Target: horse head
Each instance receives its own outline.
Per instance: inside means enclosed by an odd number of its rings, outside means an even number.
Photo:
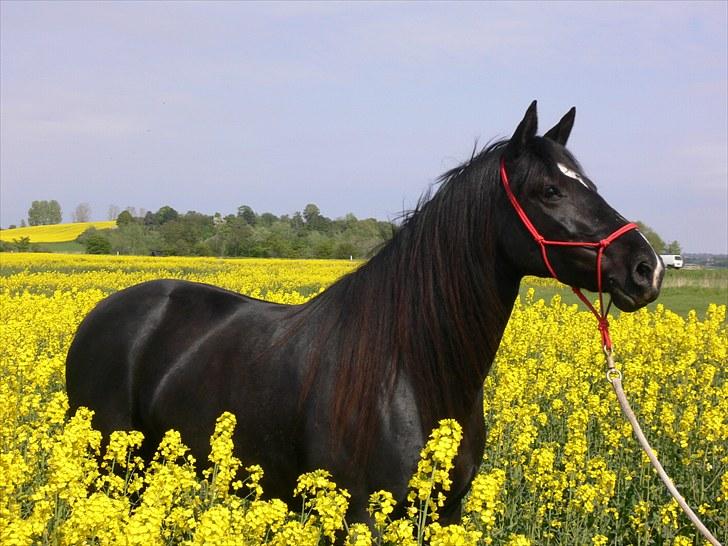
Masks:
[[[541,137],[537,136],[537,114],[534,100],[503,151],[501,162],[501,176],[505,190],[497,210],[505,211],[499,235],[499,247],[521,275],[553,276],[564,283],[578,288],[609,293],[618,308],[625,311],[635,311],[658,297],[665,268],[659,257],[647,240],[637,229],[607,203],[571,153],[565,147],[574,123],[575,113],[574,107],[552,128]]]

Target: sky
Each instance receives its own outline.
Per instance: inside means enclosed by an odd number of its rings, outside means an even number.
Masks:
[[[182,211],[229,214],[245,203],[260,213],[291,214],[314,202],[325,216],[393,219],[412,206],[440,174],[468,158],[475,144],[510,136],[532,99],[538,99],[540,133],[547,131],[572,105],[578,109],[569,147],[606,199],[628,219],[645,221],[667,241],[678,240],[684,252],[728,253],[728,2],[428,3],[36,2],[1,1],[0,6],[0,225],[20,224],[33,200],[59,200],[67,222],[78,203],[89,203],[95,220],[106,219],[110,205],[155,211],[165,204]]]

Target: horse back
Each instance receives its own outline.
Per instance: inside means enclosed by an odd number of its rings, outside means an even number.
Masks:
[[[106,436],[115,430],[140,430],[145,434],[147,450],[152,451],[166,430],[173,428],[181,432],[184,440],[198,459],[206,455],[215,420],[224,410],[239,415],[259,415],[282,388],[280,382],[291,383],[290,370],[270,354],[290,307],[263,302],[212,286],[184,281],[161,280],[148,282],[117,292],[99,303],[80,325],[68,354],[66,368],[67,389],[71,411],[85,405],[94,410],[94,425]],[[238,432],[247,440],[257,434],[250,422],[238,422]]]

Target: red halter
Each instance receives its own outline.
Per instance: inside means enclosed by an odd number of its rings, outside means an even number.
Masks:
[[[611,350],[612,344],[608,328],[607,314],[603,304],[601,261],[605,249],[615,240],[624,234],[634,229],[639,229],[635,223],[627,223],[616,230],[607,237],[598,242],[551,241],[544,238],[530,220],[513,193],[510,187],[505,166],[505,160],[501,157],[500,171],[501,180],[507,195],[516,212],[524,225],[534,239],[539,244],[544,262],[552,277],[558,280],[558,276],[549,260],[546,247],[551,246],[586,247],[597,248],[596,268],[597,284],[599,299],[599,312],[577,287],[571,287],[574,292],[596,317],[598,322],[598,328],[601,334],[603,346],[606,350]]]

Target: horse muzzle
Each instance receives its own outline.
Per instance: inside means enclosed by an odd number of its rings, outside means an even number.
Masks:
[[[634,311],[654,301],[659,295],[665,269],[661,260],[654,251],[651,256],[641,253],[632,256],[628,263],[628,269],[622,280],[616,276],[607,274],[606,292],[609,292],[615,305],[622,311]]]

